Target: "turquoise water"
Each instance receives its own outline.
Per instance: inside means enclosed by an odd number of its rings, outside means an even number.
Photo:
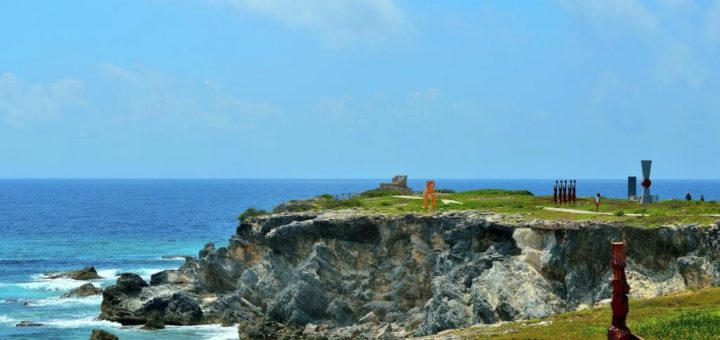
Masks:
[[[161,331],[149,332],[104,321],[94,321],[99,312],[100,298],[59,299],[63,293],[84,283],[66,279],[46,280],[41,275],[46,272],[70,270],[92,265],[107,279],[93,282],[97,286],[103,287],[113,284],[115,273],[136,272],[148,279],[150,275],[161,270],[179,266],[182,261],[162,259],[163,255],[195,255],[208,241],[224,246],[236,227],[236,216],[249,206],[268,209],[285,200],[311,197],[321,193],[353,193],[376,187],[380,180],[362,180],[0,180],[0,339],[87,339],[92,328],[106,329],[127,339],[231,339],[237,336],[236,328],[215,326],[173,327]],[[537,194],[550,194],[552,187],[552,180],[437,180],[439,188],[462,190],[485,188],[527,189]],[[688,190],[698,197],[702,192],[708,200],[720,200],[720,181],[656,180],[653,184],[654,193],[664,198],[682,198]],[[596,191],[611,197],[624,197],[626,188],[625,180],[580,180],[578,184],[578,196],[592,196]],[[46,324],[41,327],[19,328],[14,325],[23,319]],[[411,180],[410,185],[418,191],[423,185],[423,180]]]

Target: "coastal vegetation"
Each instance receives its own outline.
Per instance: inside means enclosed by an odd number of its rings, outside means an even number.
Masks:
[[[485,189],[460,192],[437,192],[437,211],[451,211],[474,210],[488,211],[496,213],[516,214],[525,219],[562,220],[580,221],[589,220],[604,222],[620,222],[626,225],[649,227],[673,225],[709,225],[720,219],[720,204],[716,201],[705,202],[677,200],[668,200],[645,205],[623,199],[613,199],[603,198],[598,214],[595,213],[595,206],[591,197],[578,197],[577,203],[556,206],[551,196],[536,196],[526,190]],[[275,208],[273,212],[293,212],[319,210],[353,208],[372,213],[399,214],[423,211],[422,194],[408,195],[399,195],[393,192],[382,193],[376,190],[344,198],[340,198],[330,195],[322,195],[311,199],[290,201]],[[573,211],[557,211],[551,209],[555,207]]]
[[[239,215],[237,219],[240,220],[247,219],[245,218],[260,216],[269,214],[269,212],[265,210],[259,209],[253,208],[255,207],[252,207],[248,208]]]
[[[692,290],[660,297],[645,299],[631,299],[627,324],[634,333],[647,339],[717,339],[720,335],[720,287]],[[609,304],[600,307],[560,314],[546,318],[523,321],[509,322],[501,324],[475,326],[459,330],[449,331],[449,333],[466,338],[521,339],[607,339],[607,329],[610,323],[612,313]]]

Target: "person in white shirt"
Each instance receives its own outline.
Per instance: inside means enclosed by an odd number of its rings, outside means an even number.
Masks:
[[[596,212],[600,210],[599,209],[601,197],[600,193],[597,193],[595,197],[595,200]]]

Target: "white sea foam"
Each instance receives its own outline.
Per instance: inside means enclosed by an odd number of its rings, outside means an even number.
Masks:
[[[50,306],[73,305],[100,305],[102,301],[102,296],[96,295],[97,296],[92,296],[77,298],[67,298],[53,297],[32,301],[28,303],[29,306],[33,306],[37,307],[44,306]]]
[[[115,280],[118,273],[118,269],[105,269],[103,270],[98,270],[97,272],[99,276],[103,277],[104,280]]]
[[[239,339],[237,325],[234,325],[226,327],[216,324],[212,325],[206,325],[184,326],[166,326],[166,329],[170,330],[185,331],[196,331],[201,334],[203,334],[203,339],[212,340],[224,340]]]
[[[7,284],[5,285],[18,287],[30,290],[58,291],[65,291],[77,288],[86,283],[87,282],[69,279],[61,278],[56,279],[39,279],[35,281],[30,282],[26,282]]]
[[[0,314],[0,324],[6,323],[9,324],[13,324],[17,322],[18,320],[12,318],[5,315]]]
[[[87,318],[69,319],[58,319],[54,320],[42,321],[44,325],[60,328],[75,328],[86,327],[90,326],[95,327],[104,326],[118,328],[122,326],[120,323],[103,320],[97,320],[93,317],[85,317]]]

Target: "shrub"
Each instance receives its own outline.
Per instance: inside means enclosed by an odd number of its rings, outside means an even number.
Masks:
[[[313,203],[309,201],[304,201],[292,200],[286,203],[282,203],[274,208],[273,209],[273,213],[292,212],[299,212],[311,210],[317,207]]]
[[[435,191],[438,193],[451,194],[456,193],[456,191],[452,189],[436,189]]]
[[[360,196],[367,197],[367,198],[382,197],[390,196],[403,195],[407,195],[407,192],[406,192],[399,190],[388,190],[384,189],[382,190],[378,189],[374,189],[372,190],[366,191],[360,194]]]
[[[259,209],[253,208],[255,207],[251,207],[249,208],[248,208],[237,217],[238,220],[243,220],[250,217],[265,215],[269,214],[269,212],[265,210]]]
[[[615,216],[623,216],[625,215],[624,211],[617,211],[612,214]]]

